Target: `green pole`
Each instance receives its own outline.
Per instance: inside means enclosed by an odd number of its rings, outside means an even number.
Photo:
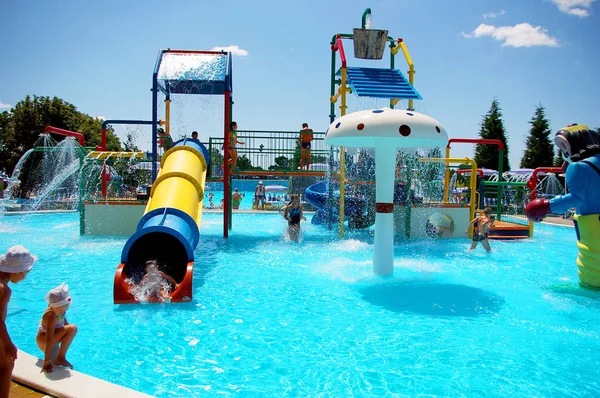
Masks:
[[[503,186],[502,182],[503,168],[503,161],[504,149],[500,149],[499,152],[499,159],[498,174],[499,172],[498,181],[498,186],[497,193],[498,197],[497,216],[498,221],[501,221],[502,203]]]
[[[362,15],[362,29],[365,29],[366,21],[366,17],[371,14],[371,10],[370,8],[366,8]]]
[[[79,187],[79,191],[78,206],[80,217],[80,236],[85,236],[85,208],[83,199],[84,195],[83,172],[83,158],[80,157],[80,166]]]

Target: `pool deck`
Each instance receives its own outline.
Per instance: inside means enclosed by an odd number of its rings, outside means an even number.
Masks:
[[[131,398],[147,398],[152,396],[72,370],[60,367],[54,367],[53,372],[48,374],[40,372],[41,366],[41,359],[19,350],[18,355],[12,375],[11,397],[42,397],[46,396],[53,397],[75,397],[95,398],[108,397]]]
[[[565,219],[560,216],[549,216],[544,219],[543,223],[556,225],[560,225],[574,227],[574,223],[572,218]]]

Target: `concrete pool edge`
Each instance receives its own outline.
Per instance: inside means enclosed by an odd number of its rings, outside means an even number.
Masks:
[[[118,397],[147,398],[152,396],[147,394],[122,386],[108,382],[80,372],[59,367],[54,367],[53,372],[49,374],[41,373],[38,358],[20,350],[19,349],[18,355],[12,375],[12,379],[20,383],[59,397]]]

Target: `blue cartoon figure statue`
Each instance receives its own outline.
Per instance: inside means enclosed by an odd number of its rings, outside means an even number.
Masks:
[[[600,288],[600,133],[589,129],[587,126],[575,124],[558,131],[555,136],[555,144],[559,147],[562,157],[568,164],[566,175],[566,182],[569,193],[557,196],[552,199],[536,199],[529,203],[525,210],[528,218],[535,222],[541,221],[549,212],[558,213],[565,213],[571,208],[576,208],[576,213],[574,217],[578,241],[577,245],[579,250],[577,261],[580,282],[583,286]]]

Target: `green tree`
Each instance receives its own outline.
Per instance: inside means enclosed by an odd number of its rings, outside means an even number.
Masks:
[[[557,148],[556,153],[556,155],[554,159],[553,166],[557,167],[561,167],[564,161],[561,155],[560,149],[559,151]]]
[[[126,139],[124,143],[123,142],[123,147],[124,151],[129,152],[138,152],[140,151],[138,147],[136,145],[135,140],[132,133],[128,132],[126,136]]]
[[[8,112],[2,112],[0,119],[0,168],[10,174],[17,162],[28,149],[33,147],[46,126],[51,126],[63,129],[82,133],[85,140],[85,145],[94,147],[101,144],[101,120],[79,112],[75,106],[57,97],[31,96],[27,95],[25,99],[20,101]],[[113,151],[121,151],[120,139],[110,129],[107,133],[107,149]],[[64,138],[60,136],[53,137],[59,141]]]
[[[248,170],[252,169],[252,166],[251,161],[245,154],[242,156],[237,158],[237,167],[241,170]]]
[[[505,130],[503,125],[501,109],[497,99],[494,98],[492,102],[489,110],[482,121],[479,134],[481,138],[488,139],[498,139],[504,144],[503,171],[509,171],[510,167],[508,154],[509,152]],[[499,163],[499,151],[497,146],[491,145],[477,144],[474,159],[477,163],[478,167],[483,168],[498,169]]]
[[[549,123],[545,116],[544,108],[541,104],[536,107],[534,115],[530,121],[531,126],[530,133],[526,141],[526,148],[520,164],[520,168],[530,168],[534,169],[538,167],[549,166],[553,164],[554,158],[554,151],[553,144],[550,138],[551,132]]]
[[[269,166],[269,170],[290,170],[293,164],[293,159],[290,159],[284,156],[280,156],[274,159],[274,165]]]

